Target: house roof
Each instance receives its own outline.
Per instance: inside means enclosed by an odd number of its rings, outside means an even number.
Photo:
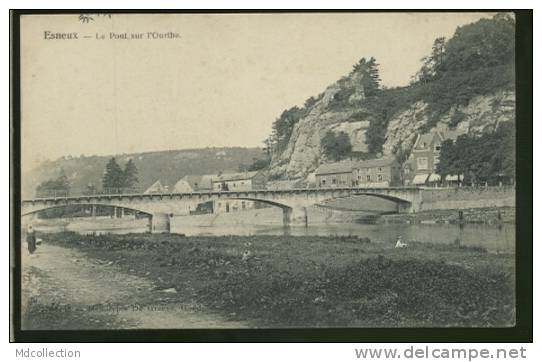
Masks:
[[[212,181],[215,175],[186,175],[175,184],[175,188],[182,181],[188,183],[193,190],[197,190],[212,189]]]
[[[165,189],[160,180],[156,180],[152,185],[148,187],[144,193],[159,192],[165,190]]]
[[[426,144],[426,147],[421,146],[421,150],[429,147],[435,137],[440,137],[442,141],[442,136],[441,132],[433,131],[428,133],[422,134],[418,137],[414,145],[413,149],[418,149],[420,144],[421,145]]]
[[[267,189],[270,190],[292,189],[293,189],[299,186],[301,180],[276,180],[274,181],[269,181],[266,186]]]
[[[441,141],[445,140],[450,139],[454,141],[456,140],[458,136],[465,133],[465,131],[457,130],[442,130],[438,131],[434,131],[420,135],[414,144],[413,149],[418,149],[418,146],[424,143],[429,147],[435,137],[439,137]]]
[[[465,133],[464,131],[456,130],[448,130],[441,132],[443,140],[450,139],[454,141],[458,138],[457,137]]]
[[[348,160],[346,161],[332,163],[328,163],[320,165],[315,172],[316,175],[329,174],[343,173],[347,173],[352,172],[352,162]]]
[[[415,176],[412,181],[412,184],[416,185],[417,184],[424,184],[428,178],[429,176],[429,174],[425,173],[423,174],[419,174],[415,175]]]
[[[385,157],[383,158],[366,160],[357,162],[353,167],[358,169],[363,168],[377,167],[388,166],[396,162],[395,158],[391,157]]]
[[[220,182],[229,181],[244,180],[251,179],[259,173],[261,171],[252,171],[250,172],[226,173],[213,177],[212,182]]]

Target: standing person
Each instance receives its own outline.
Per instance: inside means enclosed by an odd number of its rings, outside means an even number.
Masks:
[[[32,226],[33,225],[29,225],[27,232],[27,242],[28,250],[30,254],[33,254],[36,249],[36,241],[35,232]]]

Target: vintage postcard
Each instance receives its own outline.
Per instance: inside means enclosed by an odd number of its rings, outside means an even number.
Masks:
[[[181,329],[372,328],[512,328],[517,325],[516,210],[516,14],[512,12],[376,12],[80,13],[20,14],[20,208],[16,263],[20,268],[20,327],[22,331]]]

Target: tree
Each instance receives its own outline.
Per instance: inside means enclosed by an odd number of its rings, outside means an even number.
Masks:
[[[88,195],[92,195],[96,193],[96,186],[91,182],[90,181],[87,185],[85,190],[84,193]]]
[[[38,197],[65,196],[69,195],[70,187],[70,182],[63,169],[61,169],[57,178],[53,179],[49,179],[39,184],[36,189],[36,196]]]
[[[443,63],[445,55],[446,49],[446,37],[438,37],[434,42],[432,48],[432,53],[428,56],[421,59],[423,63],[421,68],[415,76],[415,80],[422,83],[426,83],[432,80],[435,76],[441,67]]]
[[[436,173],[440,175],[442,180],[448,175],[456,175],[461,174],[457,167],[458,163],[457,159],[458,157],[457,152],[457,148],[452,140],[449,139],[442,142],[441,147],[439,158],[439,162],[436,167]]]
[[[369,97],[375,95],[379,89],[381,80],[379,74],[378,65],[375,58],[371,57],[368,61],[363,57],[359,62],[354,65],[353,69],[353,73],[358,73],[362,74],[361,83],[364,89],[365,96]]]
[[[352,147],[349,136],[343,131],[341,131],[337,134],[330,130],[325,135],[321,142],[325,155],[330,159],[335,161],[339,161],[345,158],[350,155],[352,151]]]
[[[304,108],[308,110],[309,109],[316,104],[317,100],[317,99],[312,96],[311,95],[304,103]]]
[[[129,189],[134,187],[138,182],[138,170],[135,164],[131,158],[126,164],[123,173],[122,187],[127,188]]]
[[[271,159],[267,157],[265,158],[258,158],[253,159],[253,163],[252,164],[248,166],[247,170],[250,172],[251,171],[256,171],[264,169],[268,167],[270,163]]]
[[[446,44],[446,55],[441,64],[437,73],[456,71],[465,71],[513,63],[515,56],[515,20],[511,17],[498,14],[491,19],[482,19],[474,23],[465,25],[457,29],[454,35]]]
[[[513,183],[515,179],[516,169],[516,139],[515,135],[516,131],[513,122],[502,122],[498,127],[495,133],[496,140],[496,144],[498,148],[498,152],[495,154],[500,154],[498,168],[497,166],[495,172],[498,176],[500,182],[502,177],[506,179],[510,182]]]
[[[290,138],[292,132],[295,125],[301,118],[305,116],[306,112],[306,108],[300,108],[295,106],[282,112],[282,114],[277,118],[273,124],[273,130],[272,135],[269,141],[273,143],[273,149],[280,151],[284,149],[288,142]]]
[[[373,57],[371,57],[367,64],[368,66],[368,78],[365,82],[364,87],[365,85],[365,94],[368,96],[375,94],[380,88],[381,80],[379,74],[379,64],[376,63],[376,59]]]
[[[108,162],[105,168],[103,179],[102,178],[103,189],[109,192],[120,192],[120,190],[123,186],[123,171],[116,161],[115,157],[112,157]]]
[[[66,174],[65,173],[64,169],[61,169],[60,172],[59,176],[56,181],[56,185],[57,189],[69,192],[70,188],[70,183],[68,178]]]
[[[439,161],[436,172],[443,178],[448,175],[464,175],[464,181],[468,183],[488,183],[495,184],[501,181],[513,182],[515,177],[515,130],[512,122],[502,122],[494,132],[477,135],[462,135],[458,137],[455,143],[450,140],[445,140],[441,146]]]

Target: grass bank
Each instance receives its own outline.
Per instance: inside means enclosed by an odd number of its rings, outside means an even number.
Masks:
[[[487,253],[484,249],[447,245],[412,243],[407,248],[396,249],[390,244],[372,243],[367,239],[355,237],[232,236],[218,237],[183,237],[179,235],[156,235],[146,234],[83,236],[73,233],[43,234],[44,242],[77,249],[84,252],[90,257],[111,261],[125,272],[151,279],[159,289],[175,288],[178,301],[200,303],[229,319],[247,321],[255,327],[325,327],[340,326],[363,327],[512,326],[515,318],[514,279],[514,255]]]

